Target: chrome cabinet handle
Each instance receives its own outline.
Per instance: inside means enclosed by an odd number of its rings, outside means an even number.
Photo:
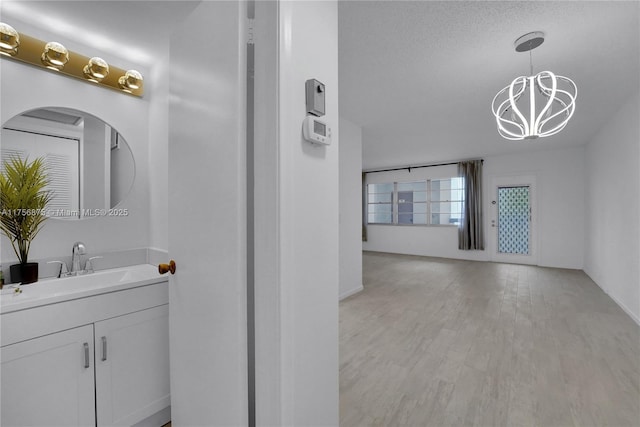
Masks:
[[[102,336],[104,337],[101,337],[102,343],[102,356],[101,360],[106,362],[107,358],[107,340],[106,336]]]
[[[89,352],[89,347],[88,343],[85,342],[83,345],[84,347],[84,368],[88,368],[90,367]]]

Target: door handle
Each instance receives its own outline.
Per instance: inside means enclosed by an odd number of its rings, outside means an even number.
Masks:
[[[172,275],[175,274],[176,268],[176,264],[174,260],[169,260],[171,261],[167,264],[159,264],[158,267],[159,274],[165,274],[169,271]]]
[[[89,347],[88,343],[85,342],[83,345],[84,349],[84,367],[85,369],[90,367],[90,356]]]
[[[106,362],[107,358],[107,340],[106,336],[102,336],[104,337],[101,337],[102,343],[102,356],[101,360]]]

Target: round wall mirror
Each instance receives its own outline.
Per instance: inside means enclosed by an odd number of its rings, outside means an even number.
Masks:
[[[132,152],[124,138],[112,127],[99,118],[85,112],[68,108],[48,107],[27,111],[7,121],[2,128],[0,149],[1,153],[0,171],[4,173],[6,162],[13,158],[27,159],[31,161],[37,158],[43,158],[46,167],[48,183],[47,189],[51,191],[52,198],[46,210],[46,215],[51,218],[66,219],[79,219],[103,216],[123,216],[124,212],[117,214],[113,211],[126,197],[132,187],[135,176],[135,164]]]

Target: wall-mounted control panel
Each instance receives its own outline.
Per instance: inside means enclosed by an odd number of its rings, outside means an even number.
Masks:
[[[325,113],[325,85],[317,80],[313,79],[308,79],[305,84],[306,88],[306,105],[307,113],[319,117],[323,116]]]
[[[303,123],[303,135],[306,141],[317,144],[330,145],[331,143],[331,130],[327,123],[314,116],[307,116]]]

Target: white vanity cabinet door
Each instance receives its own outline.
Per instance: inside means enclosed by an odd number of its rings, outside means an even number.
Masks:
[[[154,414],[170,405],[169,360],[169,342],[168,305],[163,305],[95,323],[95,336],[97,420],[97,426],[130,426]]]
[[[94,367],[94,344],[93,325],[88,325],[5,346],[0,349],[1,371],[1,423],[2,427],[25,426],[95,426]]]

